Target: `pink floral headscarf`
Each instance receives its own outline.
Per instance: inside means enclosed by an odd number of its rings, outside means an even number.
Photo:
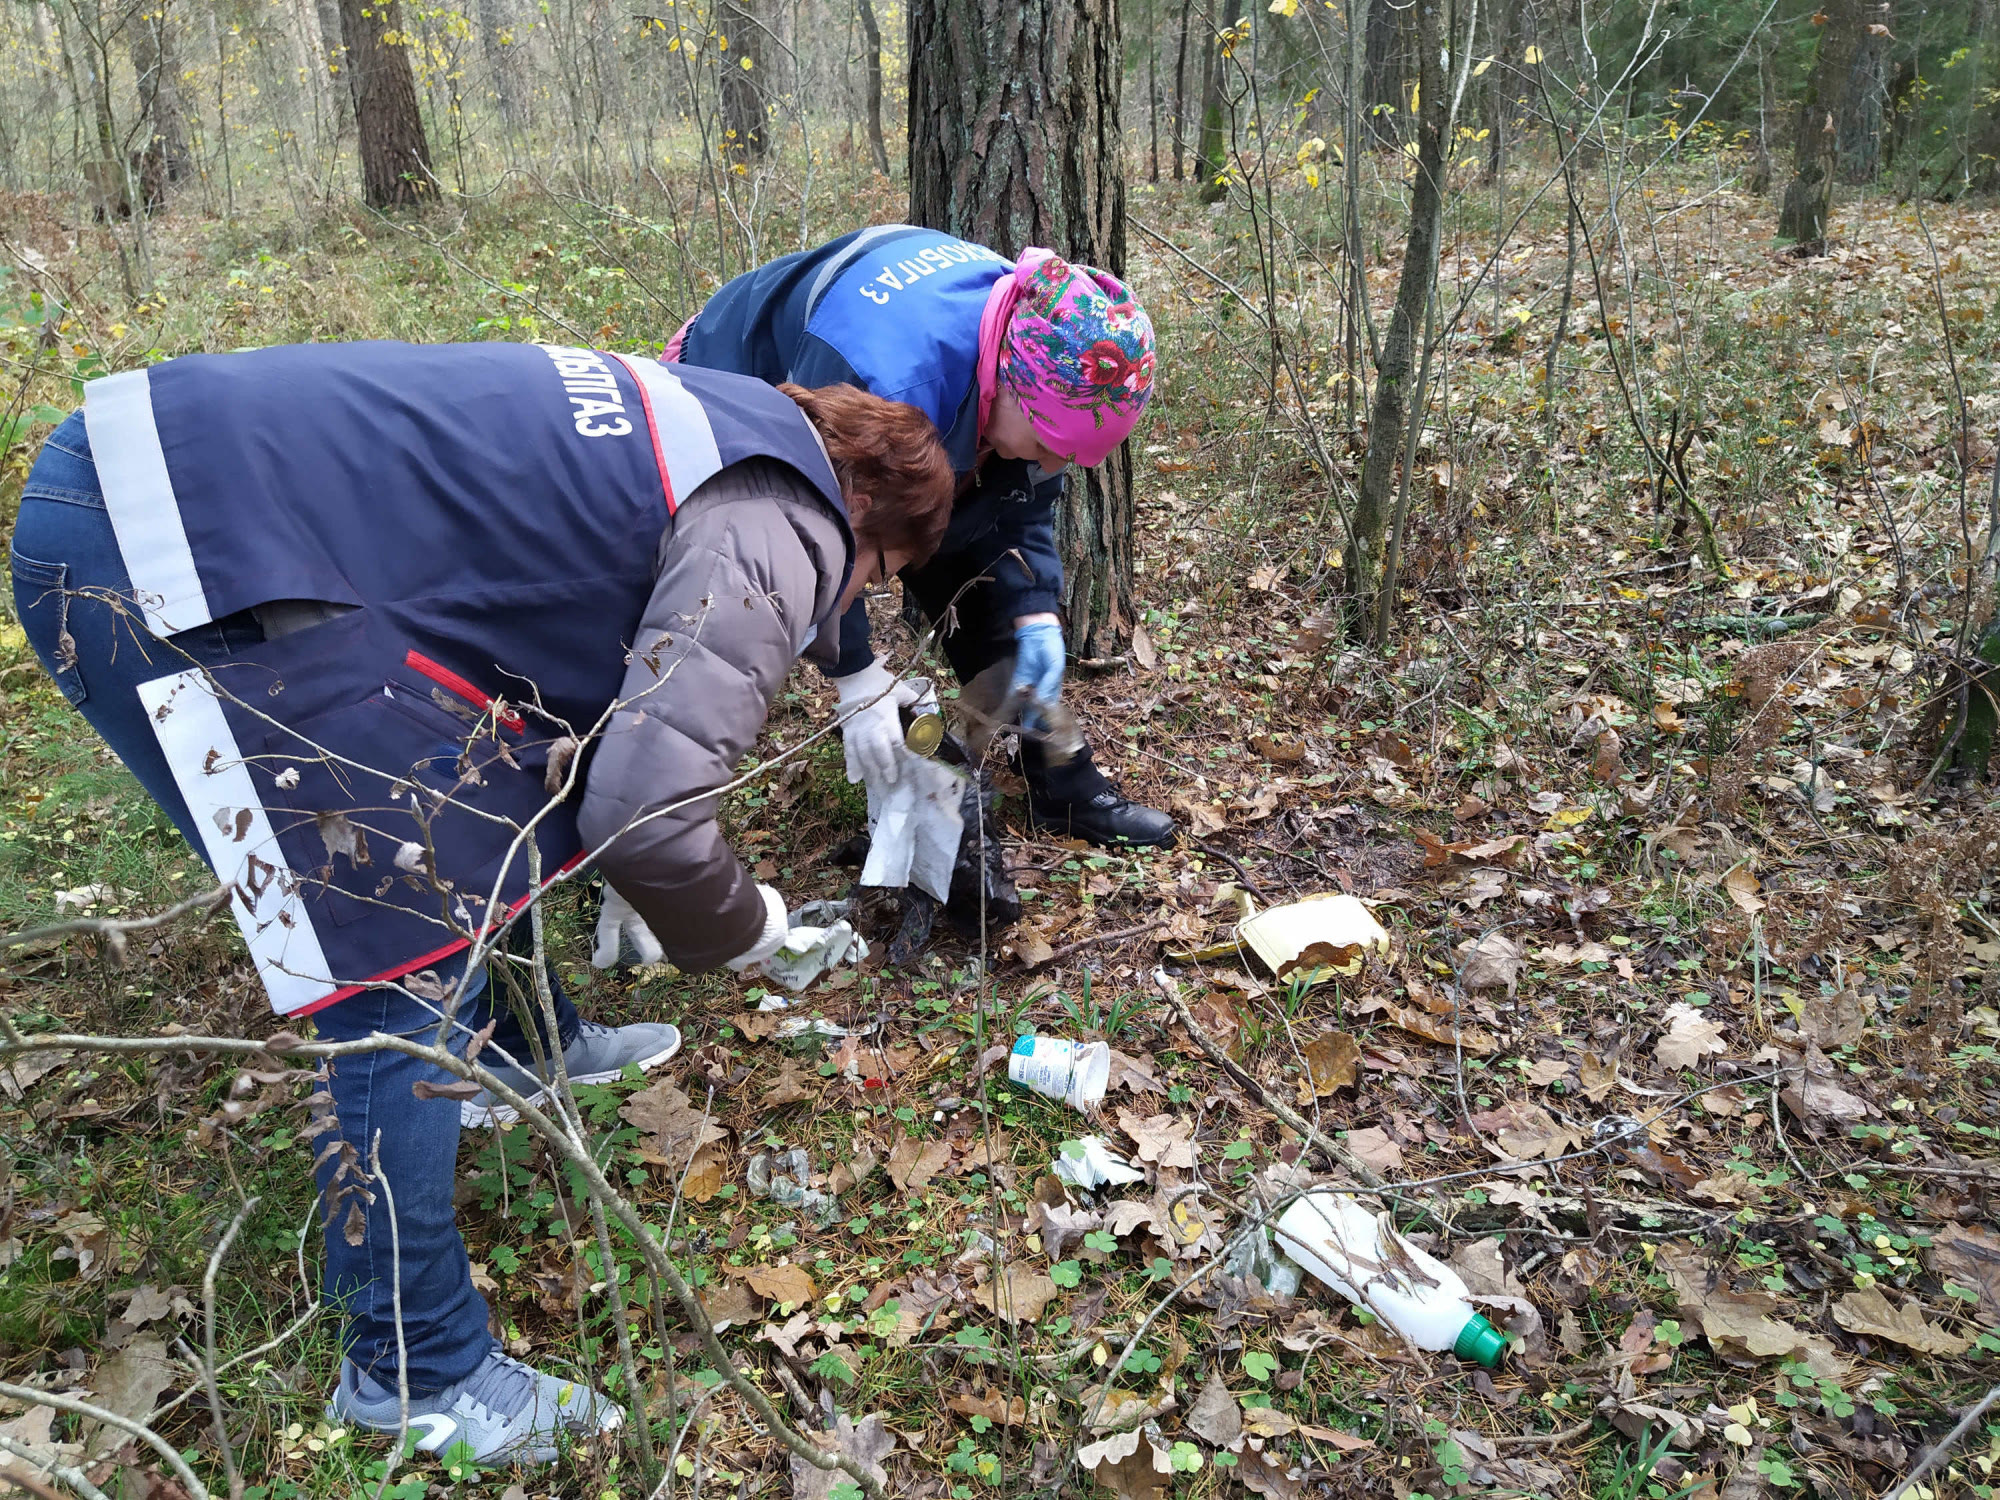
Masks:
[[[1155,364],[1154,334],[1150,320],[1126,285],[1106,271],[1068,263],[1044,248],[1024,251],[1013,274],[996,283],[982,318],[980,338],[981,431],[1001,383],[1014,393],[1042,442],[1086,468],[1102,462],[1132,431],[1150,398]]]

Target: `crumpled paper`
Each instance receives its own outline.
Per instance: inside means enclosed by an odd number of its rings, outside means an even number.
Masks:
[[[900,889],[914,884],[940,902],[946,902],[963,832],[962,802],[965,780],[953,767],[897,747],[898,778],[892,785],[872,776],[867,779],[871,844],[860,878],[861,885]]]

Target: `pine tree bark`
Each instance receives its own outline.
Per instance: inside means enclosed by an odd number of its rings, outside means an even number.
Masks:
[[[909,56],[924,62],[911,70],[909,112],[910,220],[982,243],[1012,257],[1028,246],[1047,246],[1068,258],[1124,275],[1126,226],[1120,107],[1122,60],[1116,0],[915,0],[909,11]],[[1133,502],[1129,454],[1123,446],[1096,469],[1071,472],[1056,528],[1065,566],[1064,613],[1071,648],[1082,656],[1109,655],[1123,648],[1132,624]]]
[[[1827,238],[1837,157],[1838,122],[1843,111],[1869,8],[1865,0],[1827,0],[1815,17],[1826,17],[1819,30],[1814,66],[1797,114],[1794,173],[1785,190],[1777,232],[1780,239],[1796,241],[1803,250],[1822,246]]]
[[[866,125],[872,157],[877,171],[886,177],[890,173],[882,117],[883,72],[882,57],[882,40],[872,0],[856,0],[857,12],[863,33],[864,53]]]
[[[354,110],[363,172],[364,200],[377,209],[424,202],[434,195],[431,156],[420,111],[409,51],[401,30],[396,0],[339,0],[345,69]]]
[[[767,54],[764,27],[753,0],[726,0],[716,12],[729,47],[719,60],[725,148],[757,159],[766,156],[771,136],[765,96]]]
[[[1837,127],[1837,152],[1841,180],[1850,184],[1864,184],[1874,179],[1881,165],[1885,106],[1888,90],[1888,54],[1892,39],[1893,0],[1877,0],[1864,8],[1862,26]]]

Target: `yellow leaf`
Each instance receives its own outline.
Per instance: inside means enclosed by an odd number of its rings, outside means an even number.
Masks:
[[[1472,76],[1477,77],[1483,75],[1493,64],[1496,59],[1490,55],[1478,64],[1473,71]]]
[[[753,67],[753,61],[750,57],[746,56],[740,59],[740,67],[745,71],[750,71]]]
[[[1295,16],[1298,9],[1298,0],[1272,0],[1268,8],[1269,13],[1287,17]]]
[[[1524,58],[1525,63],[1529,65],[1539,64],[1542,60],[1542,52],[1540,48],[1535,46],[1530,46],[1526,51]]]
[[[1412,85],[1409,108],[1413,115],[1419,112],[1421,92],[1420,85]]]

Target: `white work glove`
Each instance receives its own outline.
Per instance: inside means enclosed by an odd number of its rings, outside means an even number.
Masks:
[[[833,679],[840,698],[837,719],[841,723],[846,754],[847,778],[850,783],[875,782],[893,786],[898,777],[898,754],[904,739],[898,708],[918,702],[923,690],[909,682],[898,682],[878,657],[861,671]]]
[[[618,963],[623,945],[629,942],[641,966],[660,963],[664,956],[662,947],[649,928],[627,901],[606,881],[591,960],[592,967],[602,970],[612,968]]]
[[[757,943],[741,955],[728,961],[725,967],[738,972],[760,964],[776,952],[785,941],[789,931],[789,916],[785,901],[774,888],[760,883],[757,887],[765,906],[765,921]]]

